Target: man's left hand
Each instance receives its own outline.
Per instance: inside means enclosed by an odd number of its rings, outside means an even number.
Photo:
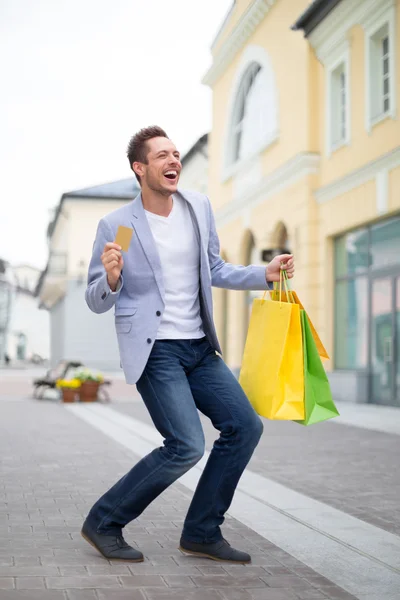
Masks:
[[[285,270],[287,274],[288,278],[293,278],[295,269],[293,255],[287,254],[283,254],[274,257],[272,261],[270,262],[266,268],[266,280],[269,282],[280,282],[280,271]]]

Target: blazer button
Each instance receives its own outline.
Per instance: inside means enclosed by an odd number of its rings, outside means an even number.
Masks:
[[[161,316],[161,312],[159,311],[157,311],[156,314],[156,316],[159,316],[157,317]]]
[[[149,337],[147,340],[147,344],[148,342],[150,344],[152,341]]]

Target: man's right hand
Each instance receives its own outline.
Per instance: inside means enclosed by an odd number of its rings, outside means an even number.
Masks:
[[[105,245],[103,253],[101,256],[101,260],[106,271],[107,275],[107,280],[110,287],[112,291],[116,290],[123,266],[123,260],[121,252],[121,247],[113,242],[110,242]]]

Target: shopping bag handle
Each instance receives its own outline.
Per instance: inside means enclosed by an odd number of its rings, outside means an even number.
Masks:
[[[286,294],[288,303],[292,303],[295,304],[295,300],[290,287],[290,283],[287,274],[286,270],[284,268],[280,270],[279,293],[279,299],[280,305],[282,302],[282,283]],[[266,294],[268,290],[265,290],[262,300],[264,301]],[[281,263],[282,267],[284,263]],[[275,282],[274,287],[275,289]]]
[[[290,282],[287,273],[286,269],[282,269],[281,272],[283,275],[283,280],[288,300],[288,302],[295,304],[295,300],[290,286]]]

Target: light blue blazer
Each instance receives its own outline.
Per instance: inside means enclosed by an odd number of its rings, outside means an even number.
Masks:
[[[127,383],[133,384],[137,382],[144,370],[157,335],[158,328],[165,308],[165,294],[161,264],[156,245],[144,211],[141,193],[133,201],[112,212],[100,220],[98,227],[88,274],[88,283],[85,296],[89,308],[96,313],[103,313],[115,306],[115,325],[118,341],[121,363]],[[200,247],[200,304],[204,331],[212,347],[222,355],[213,320],[213,310],[211,286],[237,290],[263,290],[271,287],[266,281],[265,266],[239,266],[226,263],[220,256],[220,246],[211,205],[207,197],[197,192],[179,191],[180,196],[188,203]],[[119,225],[133,227],[134,231],[128,252],[124,254],[124,265],[118,290],[113,293],[108,286],[106,273],[101,261],[101,256],[106,243],[114,240]]]

